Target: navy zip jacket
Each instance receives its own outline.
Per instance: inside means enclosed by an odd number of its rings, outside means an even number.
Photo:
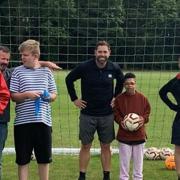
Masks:
[[[87,102],[87,107],[85,108],[80,111],[84,114],[96,116],[102,116],[112,114],[111,100],[114,97],[118,94],[122,92],[123,86],[123,78],[124,78],[123,74],[118,65],[110,61],[107,61],[107,63],[105,67],[101,69],[96,65],[95,59],[93,59],[82,63],[74,69],[67,75],[66,79],[66,83],[68,91],[68,92],[72,101],[78,99],[74,85],[74,82],[79,79],[81,80],[81,95],[82,95],[81,99]],[[116,80],[116,84],[114,89],[114,79]]]

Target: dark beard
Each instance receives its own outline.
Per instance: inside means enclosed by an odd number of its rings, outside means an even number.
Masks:
[[[100,57],[96,57],[98,58],[96,59],[98,63],[103,64],[107,62],[108,58],[106,57],[98,56]]]
[[[4,71],[7,67],[7,64],[3,63],[1,64],[0,65],[0,71]]]

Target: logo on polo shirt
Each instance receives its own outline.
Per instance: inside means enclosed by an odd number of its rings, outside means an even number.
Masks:
[[[108,74],[108,78],[112,78],[112,74]]]

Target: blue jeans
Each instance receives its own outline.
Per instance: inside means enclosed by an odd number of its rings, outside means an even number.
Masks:
[[[0,180],[2,179],[2,152],[4,148],[6,139],[7,139],[8,129],[8,124],[4,123],[6,124],[0,124]]]

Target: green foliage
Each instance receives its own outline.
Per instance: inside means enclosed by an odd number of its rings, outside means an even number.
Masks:
[[[91,56],[95,52],[93,48],[97,40],[107,40],[112,45],[114,56],[112,57],[113,61],[122,62],[130,62],[134,61],[143,62],[153,62],[155,59],[157,62],[168,61],[172,61],[176,60],[180,42],[179,35],[180,18],[179,13],[180,1],[172,0],[137,0],[129,1],[117,0],[105,1],[101,0],[95,1],[71,0],[37,0],[27,1],[23,0],[19,1],[16,0],[12,1],[0,1],[0,13],[1,17],[0,24],[0,31],[1,35],[0,40],[2,44],[10,45],[13,59],[18,59],[17,50],[18,45],[24,40],[28,38],[33,38],[41,42],[42,59],[53,59],[57,61],[63,61],[67,63],[72,62],[83,61]],[[161,69],[160,65],[153,68]],[[170,68],[167,64],[164,68]],[[148,69],[151,67],[148,64]],[[136,67],[139,68],[140,64]]]
[[[96,44],[97,39],[108,39],[111,43],[115,43],[115,41],[111,38],[113,37],[117,37],[122,36],[123,11],[122,6],[122,0],[116,1],[118,0],[104,1],[101,0],[97,1],[88,1],[88,3],[85,1],[75,1],[78,12],[77,20],[78,28],[73,30],[76,35],[77,33],[80,38],[84,38],[84,40],[82,40],[82,44],[88,45],[90,46]],[[88,40],[87,37],[87,33],[88,35]]]
[[[152,7],[154,12],[154,17],[161,22],[165,22],[168,18],[171,18],[176,19],[177,17],[177,5],[176,0],[158,0],[154,1],[154,2]]]

